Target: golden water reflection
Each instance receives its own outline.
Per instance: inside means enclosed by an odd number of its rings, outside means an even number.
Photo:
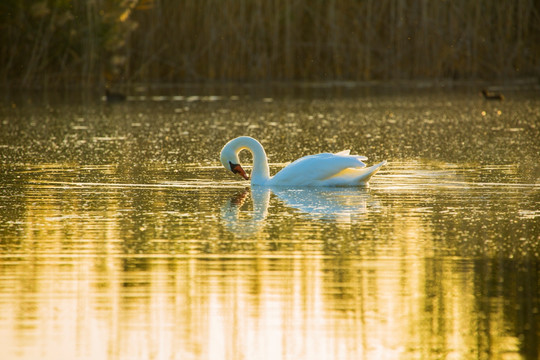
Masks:
[[[94,358],[144,359],[152,358],[265,359],[285,358],[308,359],[349,358],[428,358],[439,356],[460,358],[517,355],[524,351],[534,354],[536,349],[521,349],[525,335],[539,329],[516,328],[521,324],[508,323],[505,308],[526,314],[527,301],[520,296],[504,298],[488,294],[495,289],[482,289],[492,282],[505,290],[518,291],[525,281],[513,285],[489,272],[490,264],[459,261],[387,257],[364,259],[339,259],[298,257],[274,258],[261,256],[240,258],[92,258],[51,261],[22,260],[2,269],[2,349],[8,349],[7,358],[41,359]],[[471,270],[478,265],[487,279],[477,279]],[[535,325],[523,319],[528,327]]]
[[[538,185],[470,181],[470,176],[483,177],[483,171],[414,164],[391,165],[369,189],[300,190],[292,189],[249,190],[236,183],[213,183],[203,168],[198,175],[203,180],[193,184],[160,180],[160,172],[153,173],[154,183],[130,183],[109,166],[92,170],[92,177],[74,179],[71,169],[50,168],[42,174],[18,172],[18,178],[4,179],[3,200],[11,203],[1,208],[0,311],[0,346],[6,359],[279,359],[514,358],[537,358],[539,342],[538,226],[534,214],[539,194]],[[115,181],[106,183],[100,178],[104,173]],[[513,174],[510,167],[501,172]]]

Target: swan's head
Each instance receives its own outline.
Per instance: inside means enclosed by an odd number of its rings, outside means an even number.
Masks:
[[[222,164],[226,169],[231,171],[235,174],[239,174],[241,176],[246,180],[249,180],[249,177],[244,170],[240,164],[238,156],[238,152],[228,143],[222,150],[220,155],[220,159]]]

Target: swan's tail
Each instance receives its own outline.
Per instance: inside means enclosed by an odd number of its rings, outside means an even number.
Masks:
[[[362,169],[362,174],[355,178],[355,182],[356,181],[358,185],[367,185],[370,178],[374,175],[379,171],[381,167],[387,164],[387,163],[386,159],[380,163],[364,169]]]

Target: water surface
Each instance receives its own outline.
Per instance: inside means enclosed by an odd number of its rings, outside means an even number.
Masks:
[[[0,109],[0,346],[6,359],[252,359],[539,358],[540,170],[538,166],[540,103],[537,91],[512,91],[504,102],[485,102],[474,90],[404,91],[369,91],[273,92],[233,90],[211,93],[186,89],[162,96],[134,94],[127,103],[108,105],[98,100],[63,98],[12,98]],[[224,142],[237,135],[253,135],[265,145],[273,173],[300,156],[318,152],[345,150],[368,156],[370,165],[387,158],[389,164],[373,178],[369,188],[306,189],[284,188],[256,189],[222,169],[217,156]]]

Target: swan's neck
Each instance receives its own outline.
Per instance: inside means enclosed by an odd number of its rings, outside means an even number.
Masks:
[[[267,156],[261,144],[256,140],[252,138],[248,137],[241,137],[237,139],[238,141],[238,147],[236,151],[238,154],[242,149],[247,149],[252,152],[253,156],[253,167],[251,175],[251,183],[254,185],[262,185],[270,179],[269,167],[268,163]]]

